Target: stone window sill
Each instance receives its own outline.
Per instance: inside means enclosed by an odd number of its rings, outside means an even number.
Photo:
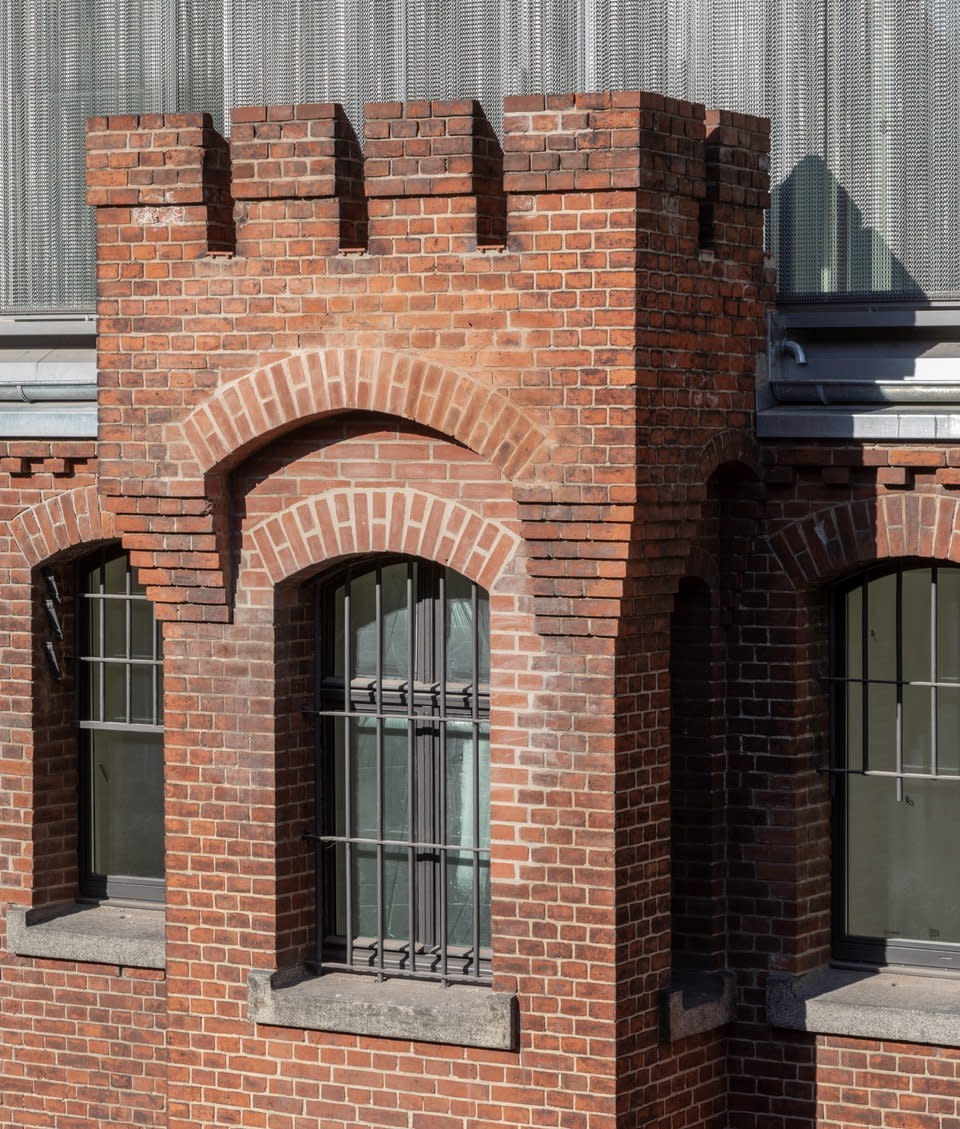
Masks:
[[[16,955],[140,968],[165,969],[165,919],[162,909],[100,904],[71,903],[38,909],[10,906],[7,915],[7,942],[9,950]]]
[[[424,982],[395,979],[379,981],[372,977],[342,973],[329,973],[317,976],[300,969],[281,973],[251,972],[249,979],[250,1016],[258,1024],[503,1050],[515,1049],[517,1041],[517,997],[478,986],[455,985],[447,987]]]
[[[930,975],[914,970],[872,970],[826,967],[804,975],[772,974],[767,981],[767,1017],[772,1026],[803,1031],[943,1046],[960,1047],[960,977],[948,977],[941,973]]]
[[[720,1028],[731,1022],[735,1016],[735,985],[733,973],[727,971],[717,972],[675,972],[670,987],[659,994],[660,1039],[665,1042],[671,1042]]]

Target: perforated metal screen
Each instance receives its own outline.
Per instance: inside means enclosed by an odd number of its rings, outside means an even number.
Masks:
[[[497,125],[504,93],[642,88],[772,117],[774,201],[768,235],[778,260],[781,296],[819,300],[871,296],[913,298],[960,296],[960,150],[957,107],[960,103],[960,6],[956,0],[152,0],[0,0],[0,37],[4,58],[0,137],[3,165],[0,183],[0,310],[90,309],[93,301],[92,232],[82,190],[82,120],[88,114],[122,110],[209,109],[221,123],[226,105],[329,100],[342,101],[361,135],[363,102],[424,97],[477,96]]]

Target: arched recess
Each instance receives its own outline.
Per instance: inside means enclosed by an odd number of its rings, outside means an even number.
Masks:
[[[248,535],[271,587],[320,564],[353,554],[379,552],[419,556],[449,566],[487,589],[493,588],[507,561],[514,556],[521,539],[504,524],[484,518],[461,504],[417,490],[361,489],[340,489],[299,501],[252,527]]]
[[[394,553],[438,562],[472,580],[490,593],[492,666],[496,667],[496,646],[502,646],[501,663],[508,675],[516,651],[536,652],[532,620],[519,615],[515,597],[523,542],[507,524],[480,515],[460,503],[418,490],[346,488],[298,500],[244,531],[238,589],[252,601],[271,605],[274,622],[274,654],[277,844],[277,870],[283,876],[284,898],[277,908],[276,961],[281,969],[307,960],[316,941],[315,873],[312,855],[304,849],[303,828],[313,826],[313,786],[317,770],[316,736],[313,720],[303,710],[315,694],[317,623],[312,578],[347,556]],[[511,752],[491,720],[491,773],[509,760]],[[510,626],[498,631],[496,624],[498,615],[510,617]]]
[[[185,441],[203,476],[229,470],[256,448],[283,433],[326,414],[350,411],[384,413],[418,423],[451,437],[489,460],[513,481],[529,476],[531,467],[548,459],[549,444],[542,427],[489,383],[409,354],[373,349],[334,348],[297,354],[253,370],[217,390],[208,400],[197,406],[186,420],[171,426],[169,441]]]
[[[32,867],[28,879],[33,905],[53,904],[73,899],[78,893],[79,764],[76,728],[76,694],[72,648],[75,632],[76,603],[72,589],[73,567],[79,556],[117,538],[113,515],[102,509],[96,488],[92,486],[65,492],[26,509],[11,520],[7,528],[11,546],[19,550],[21,563],[12,567],[10,609],[30,625],[29,633],[17,634],[26,641],[19,656],[8,659],[8,676],[26,689],[21,706],[13,705],[11,715],[21,714],[25,743],[30,747],[29,775],[22,781],[31,822]],[[22,609],[15,593],[23,593]]]
[[[960,562],[960,500],[943,495],[891,494],[879,498],[845,502],[819,511],[776,532],[770,539],[771,546],[786,575],[796,589],[810,588],[875,560],[911,556]]]

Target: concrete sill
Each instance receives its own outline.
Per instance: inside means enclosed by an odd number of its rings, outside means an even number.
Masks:
[[[369,976],[330,972],[319,977],[301,969],[279,973],[251,972],[248,983],[251,1018],[259,1024],[511,1051],[517,1044],[517,999],[511,994],[493,992],[489,988],[457,985],[445,987],[430,983],[393,979],[380,982]]]
[[[9,950],[16,955],[140,968],[165,969],[165,917],[161,909],[99,904],[71,903],[33,910],[17,906],[9,907],[7,915],[7,942]]]
[[[772,1026],[803,1031],[943,1046],[960,1047],[960,979],[922,973],[915,970],[869,970],[826,967],[804,975],[771,974],[767,983],[767,1017]]]
[[[659,994],[659,1020],[661,1041],[670,1042],[720,1028],[733,1021],[735,1014],[735,976],[729,971],[712,972],[684,971],[675,973],[670,987]]]

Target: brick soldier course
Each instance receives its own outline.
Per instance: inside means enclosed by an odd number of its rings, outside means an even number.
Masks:
[[[325,1127],[562,1126],[566,1129],[873,1125],[934,1129],[956,1117],[955,1051],[770,1030],[762,1003],[767,972],[806,972],[829,959],[828,791],[821,776],[823,582],[877,556],[918,555],[957,559],[953,452],[754,442],[751,411],[773,285],[762,251],[768,133],[764,122],[644,93],[508,98],[502,147],[473,101],[368,105],[364,153],[341,109],[333,104],[238,109],[229,146],[200,114],[97,118],[89,123],[87,190],[97,218],[100,431],[97,443],[6,443],[0,453],[4,817],[0,834],[9,934],[0,971],[0,1126]],[[329,1030],[283,1020],[281,997],[315,946],[313,855],[302,840],[313,819],[312,580],[349,556],[403,553],[446,564],[490,591],[493,989],[430,989],[441,1014],[466,992],[504,1002],[515,1023],[504,1046],[414,1032]],[[71,658],[72,562],[97,545],[119,541],[129,553],[163,626],[166,901],[162,930],[140,950],[116,948],[109,924],[96,954],[32,953],[22,937],[77,897],[78,770]],[[670,984],[710,985],[700,1008],[678,1002],[673,1030],[664,1018]],[[51,580],[62,595],[59,639],[44,608]],[[392,1000],[412,985],[372,985]]]

